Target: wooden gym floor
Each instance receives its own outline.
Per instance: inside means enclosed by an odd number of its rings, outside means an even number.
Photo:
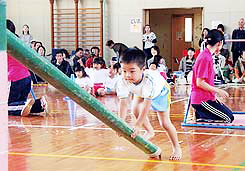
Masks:
[[[81,107],[77,105],[76,115],[71,111],[68,110],[67,103],[64,99],[64,95],[51,86],[35,86],[34,89],[36,96],[46,95],[51,116],[47,117],[41,117],[37,116],[29,117],[22,117],[9,116],[9,171],[236,171],[245,170],[245,152],[244,148],[245,140],[245,130],[206,128],[181,127],[181,122],[183,122],[184,112],[187,106],[187,100],[191,86],[182,85],[172,88],[171,118],[177,130],[179,139],[183,152],[183,158],[179,161],[169,161],[168,158],[171,153],[171,145],[166,135],[165,131],[161,129],[155,113],[151,112],[149,117],[156,132],[155,136],[151,141],[163,150],[162,157],[162,161],[151,159],[143,152],[123,138],[118,137],[115,132],[110,129],[100,121],[86,111]],[[231,107],[233,111],[245,111],[245,98],[243,94],[245,87],[239,86],[226,86],[226,90],[230,93],[231,97],[227,101],[227,105]],[[115,96],[106,96],[108,97],[98,98],[108,109],[116,113],[118,100]],[[133,121],[129,115],[128,122],[132,125]]]

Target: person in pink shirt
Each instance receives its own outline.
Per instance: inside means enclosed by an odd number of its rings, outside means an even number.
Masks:
[[[218,51],[222,48],[224,42],[224,38],[223,33],[216,29],[212,29],[208,34],[206,38],[207,40],[207,47],[201,52],[197,58],[196,62],[193,69],[192,85],[191,102],[192,106],[195,110],[196,117],[197,121],[202,122],[222,122],[231,123],[234,119],[234,117],[231,110],[221,102],[221,98],[226,98],[230,95],[225,91],[214,86],[214,78],[215,74],[213,64],[212,54]]]
[[[47,111],[47,104],[46,100],[44,96],[39,99],[33,100],[35,99],[27,99],[29,93],[31,89],[31,76],[29,70],[22,64],[14,58],[8,53],[8,81],[11,83],[10,88],[8,100],[8,114],[10,115],[23,116],[28,116],[29,114],[40,113],[44,111],[48,112]],[[9,30],[17,36],[19,36],[15,34],[15,27],[12,21],[8,20],[7,21],[7,26],[8,30]]]

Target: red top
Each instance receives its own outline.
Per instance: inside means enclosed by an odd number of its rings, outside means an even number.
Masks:
[[[201,104],[201,102],[211,100],[215,100],[215,93],[203,89],[199,87],[197,87],[196,80],[197,82],[197,78],[202,78],[206,81],[205,82],[212,86],[214,86],[214,78],[215,74],[213,66],[213,61],[212,56],[210,51],[206,48],[203,52],[200,53],[194,65],[193,71],[192,84],[191,103],[192,104]]]
[[[30,72],[29,72],[28,68],[25,67],[25,66],[15,59],[10,55],[8,53],[8,80],[14,82],[20,80],[29,76],[30,76]]]

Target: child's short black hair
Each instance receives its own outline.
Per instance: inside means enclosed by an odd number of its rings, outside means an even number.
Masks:
[[[195,52],[195,49],[191,47],[187,49],[187,51],[191,50],[191,51]]]
[[[64,55],[63,54],[63,53],[62,49],[61,49],[57,51],[55,55],[60,54]]]
[[[101,65],[105,63],[103,59],[101,57],[97,57],[93,59],[93,64],[101,64]]]
[[[224,33],[224,25],[222,24],[218,24],[217,29],[219,29],[220,28]]]
[[[119,70],[121,67],[120,63],[116,63],[113,65],[113,69],[115,69],[118,73],[119,71]]]
[[[37,49],[37,53],[41,47],[42,49],[43,47],[44,53],[44,57],[46,53],[46,50],[44,46],[39,46]]]
[[[93,49],[97,49],[97,50],[99,54],[100,50],[99,47],[95,46],[91,48],[91,54]]]
[[[211,29],[206,37],[207,39],[207,43],[212,46],[213,46],[218,42],[223,41],[224,43],[224,34],[220,31],[216,29],[212,29],[212,31]]]
[[[159,55],[155,55],[157,56],[154,56],[152,64],[155,64],[157,68],[158,66],[159,68],[160,61],[163,57]]]
[[[75,51],[76,54],[78,51],[83,51],[83,48],[77,48]]]
[[[121,63],[127,64],[134,63],[141,69],[146,65],[146,57],[144,52],[138,48],[136,47],[132,48],[128,48],[127,51],[126,49],[122,55],[121,59]]]
[[[82,78],[83,77],[89,77],[85,70],[86,69],[82,66],[79,65],[75,67],[74,72],[80,72],[80,70],[83,74]]]

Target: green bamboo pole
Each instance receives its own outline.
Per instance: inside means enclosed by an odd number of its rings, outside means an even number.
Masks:
[[[6,0],[0,0],[0,29],[1,27],[0,34],[0,51],[6,51],[7,47],[6,36],[6,32],[4,28],[6,28]]]
[[[97,99],[92,96],[82,89],[64,74],[50,63],[47,59],[39,56],[35,51],[28,47],[18,38],[13,34],[7,30],[7,45],[8,49],[14,58],[18,60],[34,72],[36,73],[63,93],[64,95],[68,96],[77,103],[114,130],[119,133],[125,138],[149,155],[157,157],[161,155],[161,149],[155,145],[143,139],[142,137],[138,136],[134,139],[130,137],[133,131],[127,126],[126,122],[123,121],[114,114],[106,109]]]
[[[0,79],[1,84],[0,87],[0,166],[2,171],[8,171],[8,102],[8,93],[7,88],[8,90],[7,69],[7,46],[6,25],[6,0],[0,0],[0,61],[1,59],[0,66],[0,74],[1,72]]]

